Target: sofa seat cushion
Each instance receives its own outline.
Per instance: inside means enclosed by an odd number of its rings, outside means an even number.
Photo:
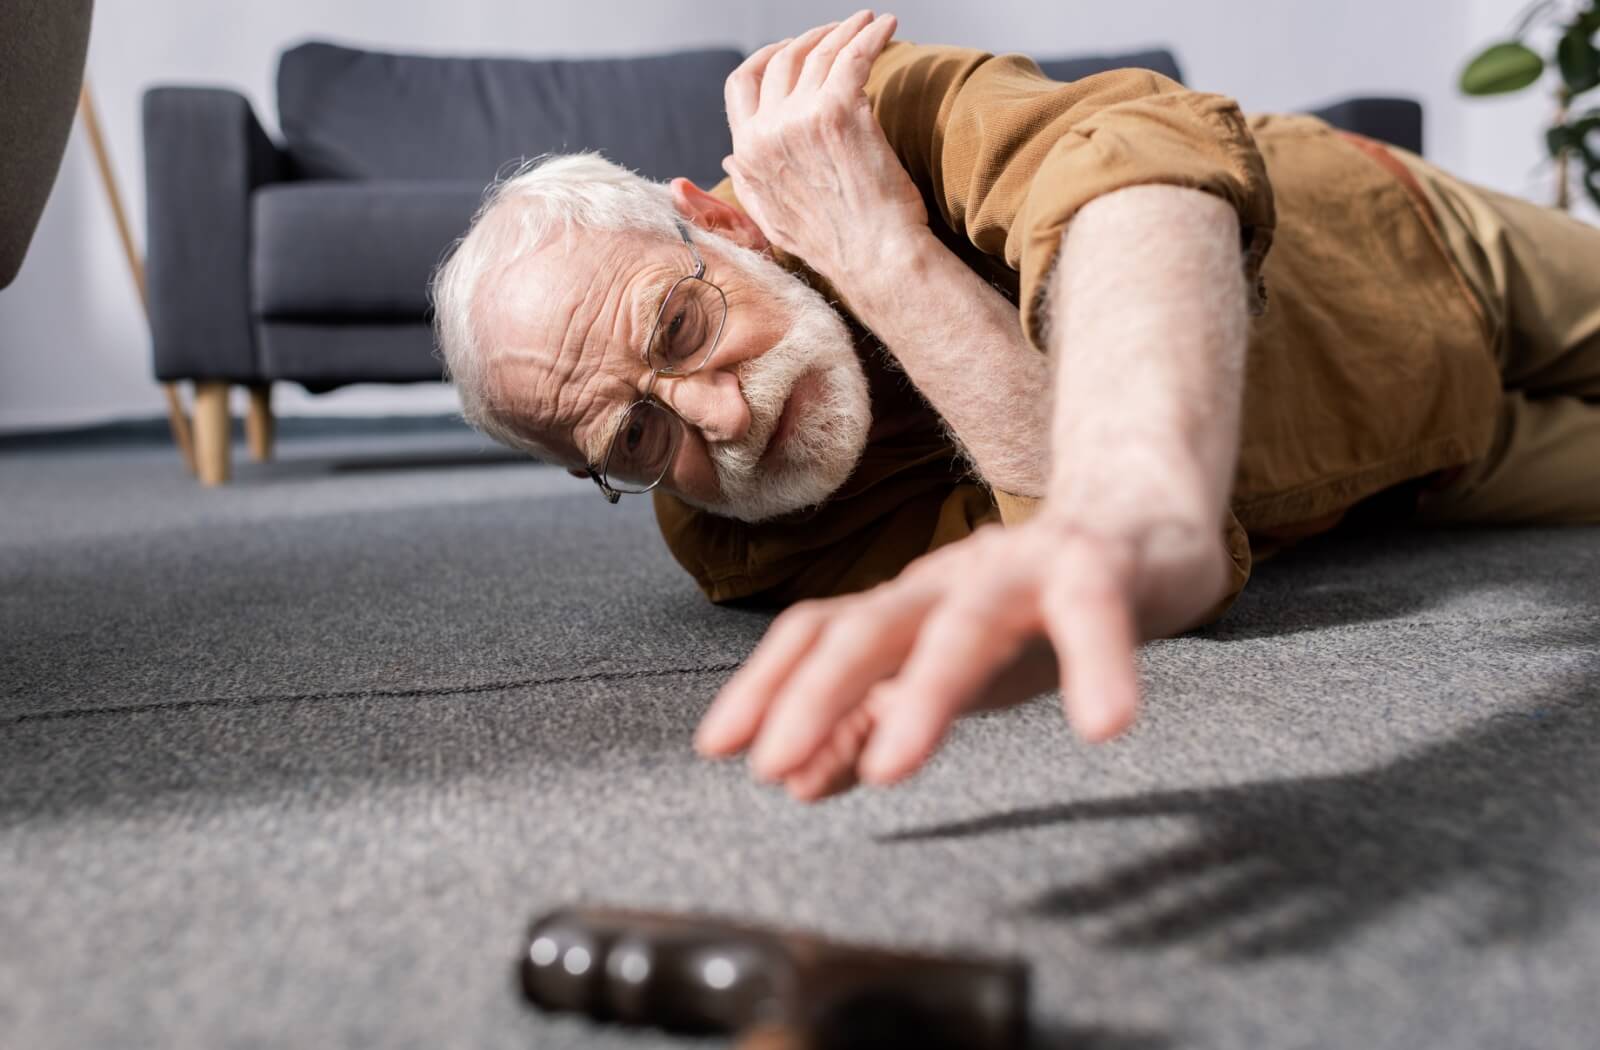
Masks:
[[[309,321],[280,319],[257,322],[255,334],[262,379],[296,381],[316,393],[353,383],[439,381],[442,377],[442,363],[436,354],[432,329],[421,321]]]
[[[310,177],[474,179],[484,184],[509,162],[549,153],[595,150],[656,180],[682,175],[709,185],[722,177],[720,162],[732,150],[723,104],[723,82],[744,56],[732,48],[610,59],[540,60],[388,54],[312,41],[284,52],[280,60],[277,85],[280,122],[290,156]]]
[[[344,318],[421,320],[428,310],[428,279],[450,245],[464,233],[485,192],[478,182],[374,181],[287,182],[261,189],[253,195],[252,302],[257,318],[324,319]]]

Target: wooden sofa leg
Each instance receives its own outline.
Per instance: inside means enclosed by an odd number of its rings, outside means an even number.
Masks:
[[[203,485],[214,486],[225,484],[229,480],[230,472],[231,419],[229,409],[230,384],[224,381],[196,381],[194,395],[193,429],[198,478]]]
[[[246,424],[247,437],[252,459],[257,462],[269,462],[273,456],[275,431],[275,421],[272,413],[270,384],[260,384],[249,387],[249,408]]]

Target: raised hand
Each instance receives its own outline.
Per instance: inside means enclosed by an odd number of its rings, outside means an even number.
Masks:
[[[775,245],[799,257],[836,284],[847,283],[851,274],[873,265],[907,233],[928,226],[924,201],[883,135],[864,92],[869,70],[897,28],[894,16],[862,11],[842,22],[816,27],[797,37],[767,45],[750,55],[726,80],[725,98],[734,151],[723,165],[745,210]]]

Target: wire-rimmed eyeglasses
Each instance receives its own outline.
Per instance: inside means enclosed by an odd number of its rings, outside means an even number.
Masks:
[[[726,296],[718,286],[703,278],[707,268],[691,238],[687,225],[679,220],[677,228],[694,261],[694,272],[675,281],[662,300],[642,354],[652,374],[642,397],[630,405],[613,430],[598,468],[591,464],[585,469],[610,503],[616,503],[622,494],[642,494],[658,486],[671,466],[688,427],[677,413],[651,394],[657,379],[689,376],[703,368],[717,350],[727,313]]]

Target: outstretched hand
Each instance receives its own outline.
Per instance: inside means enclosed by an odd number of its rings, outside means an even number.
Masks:
[[[762,780],[782,781],[797,799],[816,800],[863,782],[889,785],[913,774],[934,754],[957,716],[1016,703],[1059,684],[1067,717],[1086,740],[1105,741],[1126,729],[1135,719],[1139,694],[1135,655],[1140,640],[1186,627],[1226,593],[1227,558],[1215,531],[1162,524],[1115,538],[1096,534],[1048,513],[1015,528],[988,527],[911,565],[900,577],[861,594],[797,605],[779,616],[751,658],[722,690],[699,728],[695,745],[705,756],[730,756],[749,749],[751,770]]]

